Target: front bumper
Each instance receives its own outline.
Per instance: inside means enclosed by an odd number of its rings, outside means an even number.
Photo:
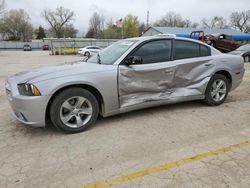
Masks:
[[[6,82],[6,85],[5,85],[7,97],[8,100],[12,109],[12,113],[15,118],[22,123],[36,127],[44,127],[46,123],[45,119],[46,115],[46,108],[48,101],[48,96],[24,96],[20,95],[17,88],[17,84],[14,77],[10,77]]]

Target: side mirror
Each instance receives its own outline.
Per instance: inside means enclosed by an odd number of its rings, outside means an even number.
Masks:
[[[125,61],[127,65],[129,65],[142,64],[143,63],[143,59],[141,57],[137,56],[131,56]]]

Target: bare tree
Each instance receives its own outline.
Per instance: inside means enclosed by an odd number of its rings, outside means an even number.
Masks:
[[[6,10],[5,9],[6,7],[5,0],[1,0],[3,1],[0,1],[0,15],[2,15]]]
[[[237,12],[235,12],[231,13],[230,18],[230,22],[232,26],[236,29],[238,29],[242,32],[247,32],[247,31],[250,26],[250,10],[247,11]]]
[[[198,26],[197,23],[192,23],[191,20],[187,19],[183,19],[181,15],[177,13],[170,11],[172,12],[169,12],[163,17],[159,20],[154,23],[154,26],[167,27],[196,27]]]
[[[222,17],[218,16],[215,16],[211,19],[205,19],[205,18],[201,20],[201,26],[204,28],[210,28],[208,29],[215,28],[219,28],[221,29],[229,27],[227,25],[226,19]]]
[[[66,38],[70,37],[71,38],[75,38],[78,31],[79,30],[75,29],[73,24],[66,24],[64,27],[64,35]]]
[[[48,10],[48,9],[43,11],[42,14],[42,15],[45,19],[50,25],[55,34],[56,37],[60,38],[64,37],[64,26],[72,21],[74,16],[74,12],[69,10],[69,9],[61,7],[59,7],[54,11]]]
[[[2,19],[1,24],[2,35],[10,40],[17,40],[30,41],[32,38],[32,34],[33,28],[30,22],[30,20],[29,15],[22,9],[18,9],[20,10],[10,10],[9,12],[5,13]]]
[[[183,25],[183,20],[181,16],[181,15],[171,11],[172,12],[169,12],[163,17],[154,24],[156,26],[174,27],[179,27]]]
[[[100,15],[96,12],[94,12],[89,21],[89,32],[87,32],[92,34],[92,36],[90,35],[87,37],[100,38],[101,34],[102,19]]]

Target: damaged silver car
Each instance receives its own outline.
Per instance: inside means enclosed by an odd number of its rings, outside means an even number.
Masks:
[[[134,110],[183,101],[198,100],[202,100],[209,105],[214,106],[222,104],[227,97],[228,93],[238,87],[242,80],[244,73],[244,63],[242,57],[221,53],[217,50],[201,42],[195,40],[170,36],[153,36],[127,39],[119,41],[104,49],[90,59],[86,62],[70,63],[51,66],[27,72],[19,73],[6,79],[6,93],[16,119],[26,124],[38,127],[43,127],[48,122],[52,122],[53,125],[66,132],[78,132],[83,131],[95,123],[99,115],[105,117]]]

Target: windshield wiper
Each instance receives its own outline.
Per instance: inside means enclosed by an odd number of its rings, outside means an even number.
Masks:
[[[101,59],[98,51],[97,56],[98,60],[98,64],[101,64]]]

